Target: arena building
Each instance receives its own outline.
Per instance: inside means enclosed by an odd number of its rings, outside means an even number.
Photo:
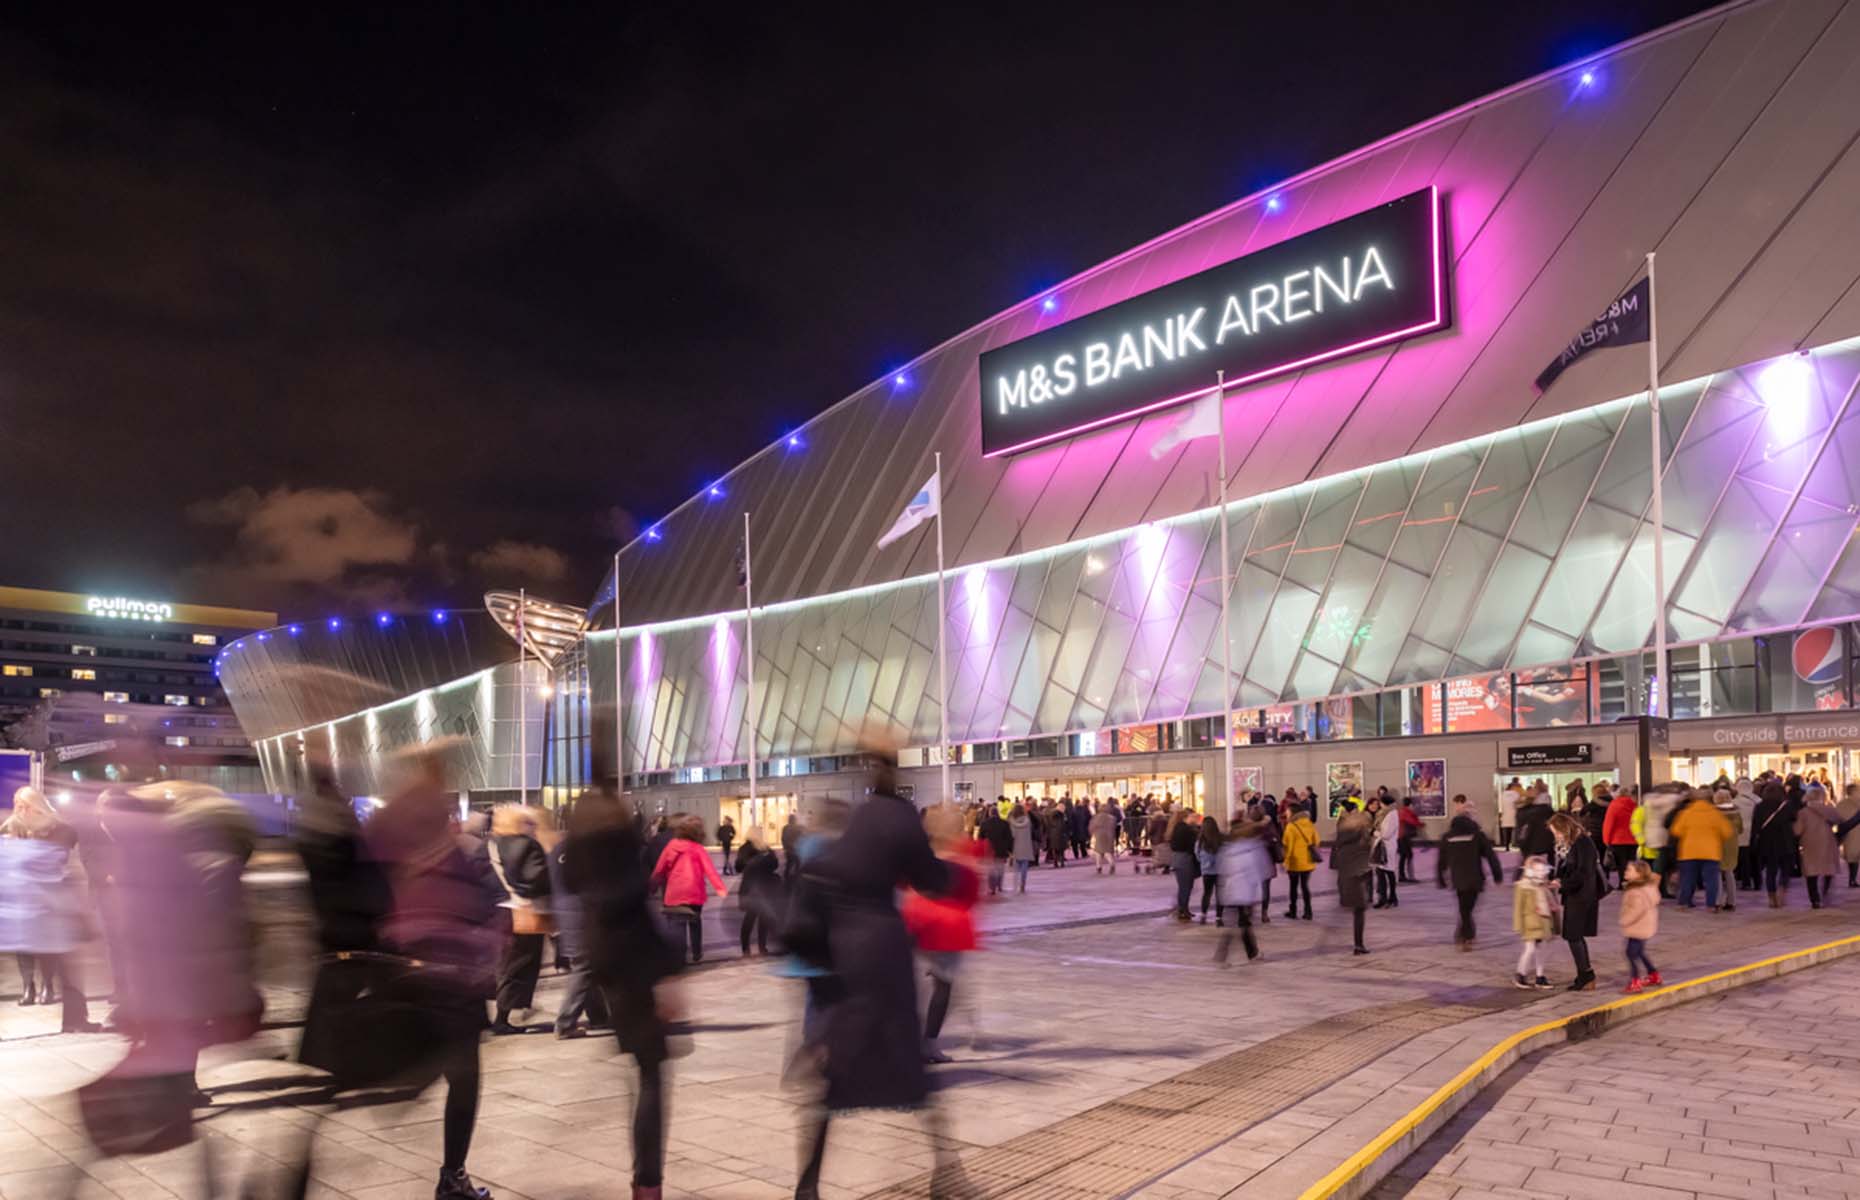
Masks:
[[[668,514],[621,551],[576,642],[548,672],[543,750],[518,783],[559,799],[611,770],[618,744],[629,786],[658,806],[770,829],[810,797],[849,789],[867,755],[895,757],[923,799],[940,786],[939,639],[946,649],[952,788],[973,796],[1169,794],[1217,808],[1231,786],[1413,789],[1436,814],[1441,792],[1487,798],[1509,776],[1705,778],[1782,766],[1860,779],[1855,667],[1860,615],[1860,168],[1860,5],[1801,0],[1732,3],[1436,117],[1168,232],[979,324],[833,405]],[[277,789],[297,787],[304,747],[365,717],[278,703],[309,644],[276,636],[226,653],[221,673]],[[1657,683],[1650,366],[1657,366],[1668,681]],[[375,760],[423,727],[406,692],[371,711],[398,736],[354,740],[348,760]],[[878,541],[937,468],[941,515],[881,549]],[[1216,439],[1184,427],[1220,372],[1226,376]],[[740,572],[745,512],[752,546],[754,681]],[[948,600],[938,636],[938,539]],[[1658,357],[1634,333],[1653,315]],[[392,639],[414,622],[354,634]],[[1236,779],[1221,779],[1231,737]]]

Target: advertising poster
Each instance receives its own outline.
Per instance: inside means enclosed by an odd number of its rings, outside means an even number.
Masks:
[[[1263,792],[1263,768],[1258,766],[1236,766],[1234,770],[1233,789],[1230,794],[1236,798],[1249,791],[1256,793]]]
[[[1331,815],[1335,816],[1346,799],[1354,797],[1359,805],[1363,792],[1363,764],[1359,762],[1327,763],[1326,768],[1327,788]]]
[[[1412,798],[1414,812],[1421,817],[1440,817],[1446,815],[1446,795],[1444,783],[1445,761],[1440,759],[1407,760],[1407,794]]]

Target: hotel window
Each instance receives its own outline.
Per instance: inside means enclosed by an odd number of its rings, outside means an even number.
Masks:
[[[218,639],[216,635],[196,633],[192,635],[192,645],[213,646],[218,644]]]
[[[203,695],[195,697],[195,704],[203,707],[212,705],[212,699],[210,696]]]
[[[117,691],[107,691],[103,693],[104,702],[121,703],[127,703],[129,699],[128,693]]]
[[[95,657],[97,654],[97,649],[94,645],[72,644],[70,647],[71,654],[78,656],[88,656]]]
[[[164,704],[179,707],[187,707],[190,702],[188,697],[183,694],[168,693],[164,695],[163,700]]]
[[[122,713],[106,713],[103,717],[103,723],[107,725],[112,725],[123,724],[127,722],[127,715]]]
[[[95,669],[83,668],[73,668],[71,671],[71,678],[75,680],[94,681],[98,678]]]
[[[190,744],[190,740],[187,736],[175,735],[171,735],[164,738],[165,744],[172,747],[185,747]]]
[[[64,693],[62,689],[53,687],[44,687],[39,689],[39,696],[43,699],[54,699],[62,696]]]
[[[32,666],[19,664],[5,664],[3,669],[0,670],[6,677],[31,677],[34,672]]]

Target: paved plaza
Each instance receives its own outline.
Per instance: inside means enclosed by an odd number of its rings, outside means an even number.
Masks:
[[[1850,959],[1702,1000],[1520,1062],[1439,1133],[1374,1193],[1381,1200],[1484,1200],[1489,1197],[1584,1198],[1604,1195],[1656,1200],[1714,1197],[1759,1200],[1788,1197],[1850,1197],[1860,1192],[1860,1045],[1847,1035],[1848,1019],[1860,1015],[1860,961]]]
[[[961,983],[946,1039],[955,1062],[937,1070],[950,1137],[977,1196],[1070,1200],[1135,1194],[1169,1200],[1294,1196],[1508,1032],[1607,998],[1515,991],[1507,892],[1484,896],[1480,945],[1469,954],[1454,951],[1452,897],[1428,884],[1404,887],[1400,909],[1369,914],[1370,957],[1352,958],[1348,925],[1321,869],[1315,921],[1274,920],[1261,930],[1265,958],[1221,968],[1212,961],[1217,930],[1168,920],[1172,880],[1074,867],[1034,872],[1030,894],[985,905],[986,943]],[[736,959],[727,900],[713,915],[711,963],[683,978],[680,993],[694,1031],[673,1070],[667,1193],[772,1198],[791,1193],[808,1098],[782,1081],[798,1020],[799,994],[764,961]],[[469,1166],[499,1197],[568,1198],[626,1195],[631,1069],[602,1037],[564,1043],[540,1033],[486,1041],[482,1115]],[[55,1012],[0,1004],[0,1198],[58,1195],[75,1162],[86,1174],[80,1196],[202,1195],[200,1146],[146,1158],[89,1161],[70,1092],[121,1055],[111,1035],[54,1035]],[[287,1062],[303,1002],[302,924],[287,869],[254,886],[267,942],[270,1029],[254,1044],[210,1055],[200,1077],[216,1104],[198,1115],[216,1177],[272,1180],[313,1115],[289,1101],[289,1086],[307,1075]],[[1695,1026],[1722,1047],[1781,1047],[1765,1087],[1733,1100],[1727,1084],[1713,1103],[1761,1105],[1773,1085],[1786,1103],[1749,1124],[1754,1131],[1806,1121],[1794,1053],[1837,1063],[1838,995],[1834,965],[1625,1027],[1596,1045],[1618,1044],[1637,1075],[1647,1060],[1639,1039]],[[439,1153],[438,1088],[416,1102],[330,1114],[315,1141],[315,1195],[373,1200],[430,1196]],[[1742,908],[1733,915],[1667,911],[1656,951],[1670,981],[1848,934],[1860,894],[1842,889],[1832,910]],[[914,1115],[867,1112],[835,1124],[822,1193],[834,1198],[922,1195],[933,1150]],[[1605,1095],[1619,1077],[1550,1067],[1488,1115],[1514,1111],[1523,1096],[1547,1119],[1625,1120]],[[1496,1155],[1451,1148],[1413,1186],[1416,1195],[1448,1195],[1487,1159],[1518,1165],[1519,1136]],[[1679,1111],[1672,1087],[1632,1089],[1648,1130]],[[1617,937],[1607,931],[1595,946],[1604,989],[1621,985]],[[561,982],[546,974],[538,1007],[551,1010]],[[1551,957],[1563,979],[1569,974],[1560,946]],[[1831,1103],[1825,1116],[1839,1122],[1850,1109]],[[1567,1093],[1569,1115],[1548,1108]]]

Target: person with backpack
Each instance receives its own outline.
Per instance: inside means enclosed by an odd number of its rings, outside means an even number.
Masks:
[[[1442,840],[1437,858],[1437,887],[1446,888],[1450,880],[1458,899],[1459,922],[1455,934],[1456,945],[1460,951],[1470,951],[1476,935],[1473,913],[1484,884],[1485,868],[1489,868],[1494,884],[1503,882],[1503,870],[1490,840],[1472,816],[1463,813],[1453,818],[1446,835]]]

